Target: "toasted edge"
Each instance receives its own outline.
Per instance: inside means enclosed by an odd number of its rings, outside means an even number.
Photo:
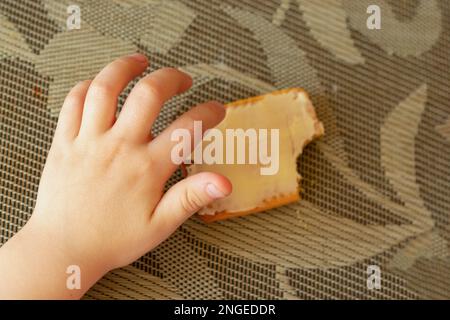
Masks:
[[[282,197],[274,198],[264,201],[264,205],[253,209],[241,211],[232,212],[224,211],[216,213],[213,215],[197,215],[200,219],[207,223],[215,222],[216,221],[225,220],[230,218],[243,216],[255,213],[263,212],[270,209],[288,204],[294,202],[298,201],[300,198],[299,191]]]

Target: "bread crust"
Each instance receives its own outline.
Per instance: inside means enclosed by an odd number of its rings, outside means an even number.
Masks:
[[[200,219],[207,223],[215,222],[216,221],[225,220],[230,218],[243,216],[255,213],[262,212],[267,210],[285,205],[300,200],[299,191],[282,197],[275,198],[265,201],[263,206],[257,207],[253,209],[233,212],[224,211],[216,213],[213,215],[197,215]]]

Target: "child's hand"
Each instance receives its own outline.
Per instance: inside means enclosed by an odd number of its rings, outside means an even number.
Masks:
[[[224,116],[224,107],[214,101],[195,107],[175,121],[161,134],[153,140],[150,134],[151,127],[165,101],[189,88],[192,82],[189,76],[175,69],[166,68],[156,71],[140,80],[130,93],[117,120],[115,116],[118,96],[128,83],[147,68],[147,59],[141,55],[134,55],[116,60],[104,68],[93,80],[80,83],[70,91],[62,108],[54,139],[41,179],[35,211],[28,223],[12,242],[9,249],[23,250],[24,243],[32,243],[41,256],[35,259],[49,259],[53,264],[40,272],[45,274],[47,283],[51,272],[61,273],[62,287],[66,284],[66,268],[70,265],[80,265],[83,282],[82,293],[109,270],[129,264],[162,242],[181,224],[200,208],[231,192],[231,184],[225,177],[212,173],[202,173],[179,182],[163,195],[163,189],[166,181],[177,168],[172,162],[170,156],[172,146],[177,143],[170,140],[170,133],[177,128],[187,128],[193,131],[193,120],[202,120],[204,131],[218,124]],[[8,246],[8,242],[0,251],[0,277],[5,268]],[[53,285],[36,281],[36,285],[49,286]],[[23,270],[36,267],[28,263]],[[6,293],[0,289],[0,296]],[[42,263],[36,263],[38,269]]]

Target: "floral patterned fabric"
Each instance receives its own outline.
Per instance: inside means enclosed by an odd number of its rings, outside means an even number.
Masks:
[[[87,293],[86,298],[191,299],[387,299],[450,299],[450,2],[445,0],[275,0],[271,1],[233,0],[123,0],[76,1],[81,10],[81,29],[66,30],[67,8],[72,0],[0,0],[0,244],[4,243],[23,226],[32,213],[40,175],[51,141],[59,110],[65,95],[76,82],[93,77],[103,65],[117,57],[134,52],[146,53],[152,63],[146,73],[163,66],[179,67],[194,76],[194,87],[166,105],[153,129],[155,134],[193,105],[211,99],[227,102],[287,87],[303,87],[309,92],[326,132],[323,138],[307,147],[298,165],[302,180],[302,201],[263,213],[207,225],[193,217],[164,243],[129,267],[111,272]],[[368,6],[374,4],[381,8],[381,30],[367,29]],[[368,266],[379,266],[381,273],[381,288],[368,289]],[[182,177],[178,171],[169,181],[168,186]],[[121,96],[120,105],[130,90],[131,86]]]

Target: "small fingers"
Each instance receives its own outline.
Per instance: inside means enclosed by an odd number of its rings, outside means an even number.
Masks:
[[[147,58],[141,54],[134,54],[129,56],[119,58],[107,65],[94,79],[91,84],[86,97],[80,132],[82,134],[99,134],[109,129],[114,121],[117,108],[117,100],[119,95],[128,83],[144,71],[148,64]]]
[[[86,80],[81,82],[80,82],[71,89],[69,93],[66,97],[62,107],[59,115],[58,122],[55,132],[55,137],[58,139],[71,140],[75,139],[79,132],[80,128],[83,111],[84,102],[91,82],[91,80]]]
[[[140,80],[135,86],[129,95],[123,107],[113,130],[128,140],[136,142],[145,142],[149,140],[152,125],[159,113],[164,103],[175,95],[183,92],[189,88],[192,84],[192,80],[190,76],[174,68],[163,68],[153,72]]]

